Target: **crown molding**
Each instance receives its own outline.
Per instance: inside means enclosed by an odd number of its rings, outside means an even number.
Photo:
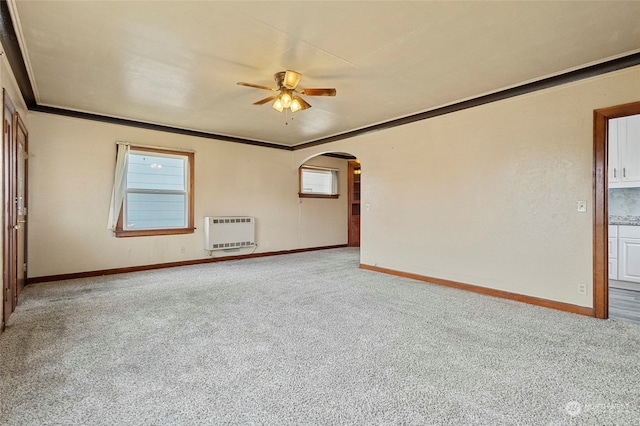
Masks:
[[[351,138],[459,111],[550,88],[634,66],[640,65],[640,52],[634,53],[538,80],[434,109],[335,135],[291,146],[262,141],[173,127],[114,117],[40,105],[36,101],[34,91],[30,81],[9,9],[8,1],[0,0],[0,42],[1,42],[23,98],[28,110],[121,125],[218,140],[264,147],[293,151]]]

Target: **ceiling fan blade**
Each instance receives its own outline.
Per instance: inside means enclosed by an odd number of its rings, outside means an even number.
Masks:
[[[249,83],[243,82],[239,82],[236,84],[243,86],[249,87],[266,90],[273,91],[277,91],[277,89],[272,88],[265,86]]]
[[[310,96],[336,96],[337,92],[335,88],[308,88],[300,90],[300,94]]]
[[[299,82],[301,78],[301,74],[297,72],[291,70],[287,70],[284,77],[283,82],[284,87],[288,88],[289,89],[295,89]]]
[[[296,98],[300,105],[300,110],[304,110],[313,107],[308,103],[301,97],[296,97]]]
[[[275,95],[263,99],[253,103],[253,105],[262,105],[277,98],[277,95]]]

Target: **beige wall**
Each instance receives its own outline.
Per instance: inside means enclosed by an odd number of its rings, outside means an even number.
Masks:
[[[338,200],[299,200],[298,195],[298,164],[293,162],[291,151],[259,147],[167,133],[39,113],[29,113],[30,149],[29,277],[35,277],[206,258],[207,254],[203,248],[202,219],[210,215],[247,215],[256,217],[256,232],[257,252],[264,252],[347,243],[346,214],[346,194]],[[106,227],[115,162],[115,141],[126,141],[139,144],[195,150],[195,209],[196,233],[187,235],[122,238],[115,238]],[[346,160],[323,158],[311,161],[343,169],[346,177]],[[235,255],[250,253],[250,248],[232,252],[214,251],[213,256]]]
[[[362,208],[361,263],[476,285],[588,307],[592,307],[592,147],[593,109],[640,100],[640,66],[614,73],[346,140],[294,152],[296,158],[302,159],[323,150],[347,151],[357,156],[362,164],[362,203],[371,209]],[[587,200],[587,213],[577,213],[577,200]],[[578,294],[578,285],[588,284],[588,295]]]
[[[105,228],[114,163],[115,141],[124,140],[143,144],[196,149],[196,223],[206,215],[256,215],[259,252],[346,243],[345,195],[333,205],[297,197],[297,167],[312,156],[327,151],[352,153],[362,161],[362,201],[364,206],[362,213],[362,263],[482,286],[584,306],[592,306],[592,109],[636,101],[640,98],[640,66],[626,70],[351,139],[292,152],[228,143],[36,113],[30,114],[31,156],[30,273],[31,277],[203,258],[201,230],[192,235],[117,239]],[[577,200],[588,200],[588,213],[576,212]],[[578,285],[586,282],[590,290],[587,295],[578,294]],[[322,226],[314,228],[315,219],[330,217]]]

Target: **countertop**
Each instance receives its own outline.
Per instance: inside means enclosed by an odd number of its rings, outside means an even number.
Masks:
[[[609,225],[623,225],[640,226],[640,216],[631,216],[633,215],[620,216],[610,215],[608,220]]]

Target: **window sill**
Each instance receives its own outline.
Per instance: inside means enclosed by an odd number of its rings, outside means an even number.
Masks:
[[[177,229],[169,229],[147,230],[115,230],[114,233],[117,238],[127,237],[154,236],[165,235],[170,235],[187,234],[194,233],[196,228],[181,228]]]
[[[339,194],[335,194],[331,195],[327,194],[317,194],[303,193],[299,193],[299,198],[318,198],[333,199],[337,199],[339,198]]]

